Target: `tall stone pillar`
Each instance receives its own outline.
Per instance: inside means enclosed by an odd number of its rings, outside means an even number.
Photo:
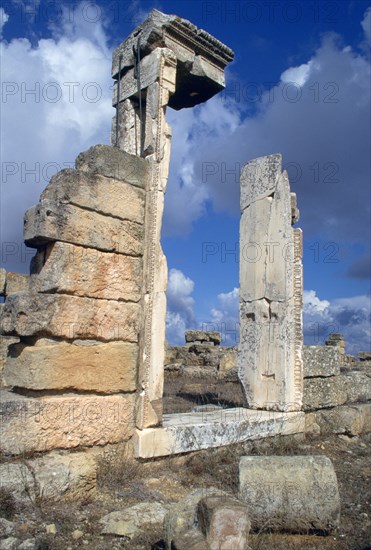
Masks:
[[[240,266],[240,339],[238,365],[240,379],[245,391],[249,407],[285,411],[300,410],[302,403],[303,380],[301,355],[303,342],[302,319],[302,231],[291,227],[298,219],[295,194],[291,193],[287,173],[282,171],[282,156],[277,154],[252,160],[244,166],[241,176]]]
[[[219,41],[187,20],[153,10],[146,21],[135,30],[114,52],[112,74],[115,80],[113,101],[116,111],[112,127],[112,144],[129,153],[145,158],[149,164],[151,176],[146,189],[146,209],[144,247],[144,277],[142,283],[142,321],[140,333],[140,350],[138,370],[139,396],[137,403],[136,425],[140,429],[158,425],[162,418],[162,408],[167,278],[167,264],[160,243],[164,196],[169,172],[171,129],[166,120],[166,109],[168,105],[176,110],[194,106],[207,100],[224,88],[224,68],[233,58],[233,52]]]

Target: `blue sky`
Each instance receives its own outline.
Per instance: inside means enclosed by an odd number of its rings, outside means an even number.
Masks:
[[[168,111],[168,119],[173,129],[172,155],[163,226],[163,245],[169,264],[168,317],[168,338],[171,343],[182,343],[184,329],[199,327],[221,330],[226,344],[235,344],[238,338],[238,280],[239,170],[247,160],[266,154],[282,152],[293,190],[297,193],[304,239],[304,315],[306,343],[322,343],[329,332],[344,332],[350,353],[370,349],[370,65],[371,3],[362,0],[316,1],[189,0],[68,2],[12,0],[0,3],[2,60],[1,211],[1,265],[9,271],[27,272],[33,251],[22,246],[22,220],[24,211],[35,203],[53,173],[72,164],[78,153],[97,143],[109,143],[112,110],[110,68],[112,51],[153,8],[187,18],[231,47],[237,55],[227,70],[227,90],[193,110]]]

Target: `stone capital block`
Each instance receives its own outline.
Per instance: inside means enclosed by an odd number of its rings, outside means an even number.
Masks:
[[[143,224],[144,218],[145,194],[144,190],[122,180],[72,169],[65,169],[53,176],[40,198],[41,202],[50,201],[60,204],[69,204],[97,212],[108,216]]]
[[[191,107],[207,100],[223,89],[225,85],[224,72],[225,67],[233,58],[234,54],[232,50],[202,29],[199,29],[191,22],[174,15],[168,15],[156,10],[152,10],[147,19],[113,52],[112,75],[116,80],[121,76],[124,84],[127,76],[130,85],[131,79],[130,72],[135,65],[139,53],[141,73],[147,86],[152,83],[150,68],[145,65],[145,60],[157,49],[166,48],[172,51],[177,61],[177,82],[176,89],[169,101],[169,105],[176,110],[187,107]]]
[[[57,293],[92,298],[139,302],[141,297],[142,258],[106,252],[95,249],[83,247],[61,242],[47,244],[45,249],[37,252],[32,262],[31,285],[33,292],[46,293]]]
[[[138,348],[137,344],[119,341],[103,343],[97,341],[81,340],[72,343],[53,341],[48,344],[29,346],[22,344],[13,345],[9,351],[4,372],[5,385],[32,390],[43,391],[49,390],[70,391],[94,391],[98,393],[108,393],[131,392],[136,390],[136,376],[138,353]]]
[[[140,308],[139,304],[109,300],[99,300],[65,295],[16,293],[7,298],[1,320],[1,329],[5,335],[22,336],[48,336],[72,340],[77,338],[94,339],[105,341],[121,340],[137,342],[138,338]]]
[[[21,396],[2,389],[0,395],[0,410],[2,414],[2,422],[0,428],[0,450],[5,453],[16,455],[28,452],[46,451],[56,449],[68,449],[84,446],[104,445],[124,441],[130,438],[134,429],[133,415],[134,407],[134,395],[122,395],[108,396],[67,394],[49,397],[34,398]]]
[[[143,242],[143,226],[137,223],[104,215],[69,204],[62,204],[52,201],[43,201],[26,212],[24,220],[24,234],[25,244],[30,247],[38,248],[52,241],[61,241],[106,251],[136,256],[142,254]]]

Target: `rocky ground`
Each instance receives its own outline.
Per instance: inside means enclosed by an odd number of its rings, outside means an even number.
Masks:
[[[239,457],[244,454],[324,454],[332,460],[338,480],[342,506],[342,518],[339,530],[328,536],[310,533],[294,534],[271,534],[267,523],[265,531],[249,535],[251,550],[309,549],[364,550],[371,548],[370,523],[370,459],[371,441],[369,436],[356,437],[336,436],[325,438],[305,438],[301,436],[288,436],[193,453],[189,455],[137,463],[127,458],[124,451],[113,451],[100,460],[98,474],[99,489],[95,495],[75,503],[62,502],[56,503],[45,500],[17,502],[8,494],[0,492],[0,506],[1,514],[0,527],[3,539],[0,545],[1,549],[13,548],[47,550],[73,550],[79,548],[95,550],[118,549],[164,549],[164,530],[162,526],[164,515],[193,490],[199,488],[206,493],[210,488],[236,495],[238,491],[238,469]],[[128,512],[123,513],[126,519],[125,525],[111,521],[123,510],[136,505],[134,517],[128,523]],[[102,534],[104,530],[126,531],[130,523],[130,540],[125,536]],[[150,513],[152,524],[140,525],[139,517],[143,518]],[[113,512],[119,512],[114,516],[106,516]]]

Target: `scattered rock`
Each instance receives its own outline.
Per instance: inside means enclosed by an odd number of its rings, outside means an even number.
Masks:
[[[191,529],[184,533],[175,539],[173,540],[171,548],[174,550],[209,550],[209,546],[207,543],[205,538],[202,534],[198,529]]]
[[[35,550],[36,543],[34,539],[28,539],[24,541],[18,546],[18,550]]]
[[[57,533],[57,529],[55,524],[49,524],[45,526],[46,532],[48,534],[55,534]]]
[[[164,523],[165,539],[170,548],[172,540],[180,540],[183,535],[197,526],[197,514],[198,504],[201,499],[210,496],[225,496],[228,494],[216,488],[210,487],[205,488],[196,488],[185,497],[178,502],[172,505],[166,515]]]
[[[206,538],[210,550],[245,550],[248,545],[248,537],[251,525],[249,517],[248,507],[244,504],[233,498],[229,497],[206,497],[199,502],[198,507],[198,521],[201,529]]]
[[[100,534],[122,536],[131,539],[138,535],[149,526],[162,528],[166,513],[166,509],[159,503],[145,502],[124,509],[119,511],[112,512],[101,519],[100,522],[103,526]]]
[[[12,550],[17,548],[18,546],[18,539],[14,537],[10,537],[0,541],[0,550]]]
[[[75,540],[77,540],[84,536],[84,532],[78,529],[77,529],[72,532],[72,538]]]
[[[185,339],[186,343],[197,343],[210,342],[216,345],[220,345],[221,341],[221,336],[219,332],[210,332],[198,330],[190,330],[185,332]]]
[[[13,530],[14,530],[15,524],[12,522],[6,519],[1,517],[0,520],[0,537],[5,537],[12,534]]]
[[[371,351],[367,352],[359,352],[358,355],[360,361],[363,362],[368,361],[366,362],[371,362]]]

